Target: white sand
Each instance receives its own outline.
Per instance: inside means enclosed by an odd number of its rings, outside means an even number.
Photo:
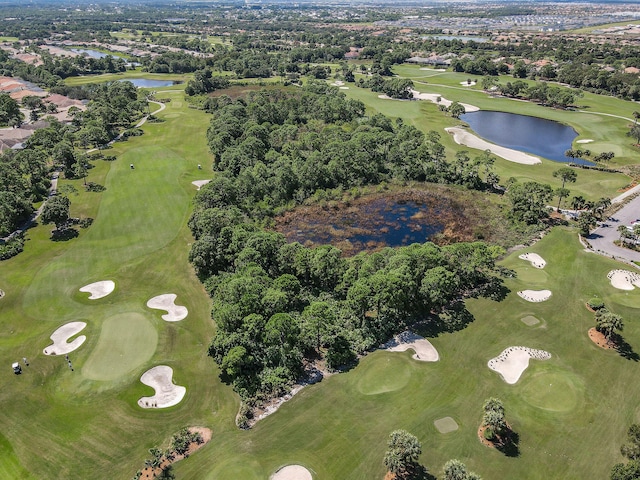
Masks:
[[[546,261],[539,255],[535,253],[527,253],[519,255],[519,258],[530,262],[532,266],[533,266],[540,269],[544,268],[546,265]]]
[[[350,88],[346,86],[340,86],[339,89],[343,90],[347,90]]]
[[[195,187],[196,185],[198,191],[201,187],[207,184],[211,181],[211,179],[208,179],[204,180],[199,180],[193,181],[191,182]]]
[[[426,71],[441,72],[445,72],[446,70],[447,69],[438,68],[440,69],[436,69],[425,67],[420,68],[421,71]]]
[[[449,127],[444,129],[449,133],[452,134],[456,143],[473,148],[481,150],[490,150],[491,153],[511,162],[528,165],[533,165],[542,163],[538,157],[516,150],[490,143],[480,138],[464,128],[456,127]]]
[[[333,86],[343,86],[344,84],[344,82],[340,80],[336,80],[336,81],[330,84]]]
[[[475,81],[471,81],[469,84],[467,81],[460,82],[461,85],[466,86],[475,86],[477,83]]]
[[[419,361],[428,362],[435,362],[439,360],[439,354],[433,345],[426,339],[409,331],[405,331],[383,345],[382,348],[392,352],[403,352],[410,349],[415,351],[415,353],[412,358]]]
[[[426,100],[449,107],[453,102],[449,100],[438,94],[421,93],[413,88],[411,91],[415,99],[422,100]],[[480,110],[479,107],[470,104],[464,103],[459,103],[465,107],[465,111],[466,113],[478,111]],[[438,98],[440,98],[440,103],[437,102]]]
[[[92,283],[80,288],[79,291],[86,292],[91,294],[88,298],[92,300],[102,298],[108,295],[114,291],[115,287],[115,282],[109,280]]]
[[[505,382],[509,384],[515,384],[528,366],[530,358],[541,360],[547,360],[551,358],[551,354],[543,350],[539,350],[521,346],[513,346],[506,349],[497,357],[492,358],[488,362],[488,367],[500,374]]]
[[[583,144],[585,144],[590,143],[594,141],[593,139],[580,139],[582,140],[577,140],[576,143]]]
[[[143,408],[166,408],[176,405],[183,399],[186,392],[186,387],[173,384],[172,379],[173,371],[171,367],[164,365],[160,365],[152,368],[144,373],[139,380],[143,383],[155,389],[155,395],[151,397],[143,397],[138,400],[138,405]]]
[[[523,299],[533,303],[542,302],[548,300],[552,296],[552,292],[549,290],[523,290],[516,293]]]
[[[615,269],[609,272],[607,276],[610,280],[612,286],[618,289],[630,291],[630,290],[634,290],[634,286],[640,289],[640,274],[626,270]]]
[[[186,307],[177,305],[175,304],[176,294],[164,294],[151,298],[147,303],[147,307],[154,309],[166,310],[168,313],[162,316],[165,321],[172,322],[180,321],[187,317],[188,311]]]
[[[84,322],[70,322],[58,328],[50,337],[53,342],[53,344],[45,348],[42,352],[46,355],[65,355],[79,348],[86,341],[86,336],[82,335],[69,342],[67,340],[83,330],[88,325]]]
[[[304,467],[300,465],[288,465],[281,468],[274,473],[270,478],[270,480],[313,480],[311,473]]]

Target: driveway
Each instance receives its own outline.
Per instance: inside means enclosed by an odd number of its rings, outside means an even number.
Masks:
[[[640,196],[633,199],[611,217],[600,227],[591,232],[586,239],[591,245],[594,251],[617,258],[621,258],[630,261],[635,261],[640,262],[640,252],[617,246],[613,242],[620,239],[620,234],[617,230],[620,225],[630,225],[635,221],[640,218]]]

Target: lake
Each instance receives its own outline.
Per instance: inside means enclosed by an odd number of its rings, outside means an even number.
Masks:
[[[174,81],[168,80],[154,80],[138,78],[132,79],[124,79],[121,81],[127,81],[131,82],[135,86],[141,88],[152,88],[165,87],[174,85]]]
[[[493,111],[479,111],[462,114],[459,118],[468,124],[473,131],[486,140],[499,145],[535,155],[558,162],[571,162],[586,165],[594,165],[590,161],[578,158],[572,159],[564,156],[564,152],[572,147],[572,142],[578,134],[572,127],[553,121],[536,117]]]
[[[109,55],[115,58],[124,58],[115,54],[106,54],[102,52],[90,49],[78,48],[72,48],[71,51],[75,53],[81,54],[85,54],[92,58],[104,58],[108,56]]]

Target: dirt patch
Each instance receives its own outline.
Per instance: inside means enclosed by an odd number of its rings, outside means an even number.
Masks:
[[[290,243],[295,241],[311,247],[324,244],[331,244],[341,249],[345,255],[353,255],[363,250],[372,251],[379,250],[387,246],[397,246],[430,241],[442,245],[465,241],[473,241],[485,237],[484,232],[489,230],[483,217],[477,210],[473,202],[464,202],[457,199],[455,193],[444,189],[423,190],[416,187],[404,190],[372,193],[356,198],[347,198],[337,201],[326,201],[298,207],[275,218],[275,229],[284,235]]]
[[[588,331],[588,335],[591,341],[601,348],[609,350],[616,350],[617,348],[616,344],[610,340],[608,340],[603,333],[597,331],[595,327],[593,327]]]
[[[155,468],[148,466],[141,471],[140,479],[153,479],[160,475],[165,468],[182,459],[187,457],[207,444],[212,439],[212,430],[208,428],[195,426],[187,429],[192,433],[198,433],[202,436],[203,443],[191,442],[187,450],[184,454],[179,454],[173,453],[169,459],[164,455],[159,466]]]

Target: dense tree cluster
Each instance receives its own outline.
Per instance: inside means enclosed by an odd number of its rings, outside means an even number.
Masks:
[[[493,264],[503,249],[480,243],[464,243],[440,247],[429,243],[346,258],[333,245],[310,249],[298,243],[287,244],[282,234],[262,230],[260,225],[280,207],[304,200],[322,189],[351,187],[391,179],[459,179],[479,176],[481,162],[471,169],[465,154],[448,165],[436,136],[425,136],[410,125],[396,124],[379,115],[367,120],[362,119],[363,107],[324,83],[312,83],[292,93],[277,90],[252,93],[244,100],[234,101],[221,96],[209,107],[217,109],[207,136],[219,174],[196,194],[194,213],[189,223],[195,239],[189,258],[214,300],[212,315],[219,329],[208,351],[243,398],[281,393],[301,372],[305,356],[321,354],[333,368],[351,361],[356,354],[376,345],[417,320],[436,313],[449,329],[468,322],[469,316],[460,300],[468,296],[493,296],[500,290],[499,269]],[[490,167],[490,157],[483,161]]]
[[[390,97],[396,99],[409,99],[414,97],[412,91],[414,85],[412,80],[400,78],[396,78],[384,79],[380,74],[374,74],[374,75],[365,79],[359,79],[357,83],[358,86],[364,88],[369,88],[375,92],[381,92]]]
[[[640,425],[636,424],[632,424],[627,431],[627,441],[621,448],[622,455],[628,459],[628,463],[617,463],[612,469],[610,478],[613,480],[635,480],[640,479]]]

